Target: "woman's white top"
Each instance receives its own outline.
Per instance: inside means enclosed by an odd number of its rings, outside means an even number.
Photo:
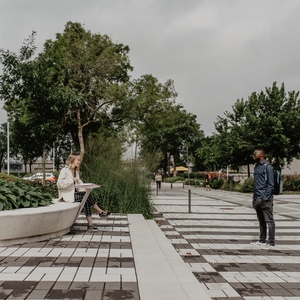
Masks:
[[[71,170],[66,166],[61,170],[57,181],[57,185],[59,194],[59,198],[63,198],[65,202],[74,202],[74,196],[75,188],[74,181],[74,177]],[[79,177],[79,173],[80,172],[76,171],[76,178],[78,178],[78,184],[82,184],[83,183]]]

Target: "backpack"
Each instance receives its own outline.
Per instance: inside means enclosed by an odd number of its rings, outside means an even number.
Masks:
[[[280,193],[281,177],[280,172],[276,170],[273,167],[274,183],[273,194],[275,195],[279,195]],[[269,163],[263,165],[265,165],[265,179],[267,182],[267,174],[266,169],[268,164],[269,166]]]

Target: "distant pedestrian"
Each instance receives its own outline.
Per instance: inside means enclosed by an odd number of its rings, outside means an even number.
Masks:
[[[210,177],[211,179],[210,173],[209,175],[207,171],[205,171],[205,179],[206,191],[210,191],[211,190],[210,183]]]
[[[262,249],[270,250],[274,248],[275,244],[275,223],[273,215],[273,203],[274,195],[273,197],[274,180],[273,169],[272,165],[268,164],[265,158],[265,152],[263,148],[258,148],[254,151],[253,156],[254,160],[256,163],[254,167],[254,182],[253,203],[253,207],[256,211],[257,217],[259,222],[260,236],[258,241],[250,244],[262,246]],[[268,231],[269,235],[267,240],[267,225],[268,227]]]
[[[162,177],[162,176],[158,171],[155,176],[156,186],[157,184],[157,189],[161,189]]]

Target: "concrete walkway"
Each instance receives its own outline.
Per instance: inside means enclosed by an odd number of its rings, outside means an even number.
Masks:
[[[300,299],[300,196],[276,196],[275,213],[277,229],[277,244],[275,250],[267,251],[250,245],[251,241],[257,240],[258,226],[249,195],[219,191],[206,191],[200,188],[191,188],[191,213],[188,212],[188,188],[183,189],[181,184],[175,185],[164,184],[157,194],[153,187],[152,203],[156,211],[154,220],[146,220],[140,215],[113,214],[104,219],[94,216],[95,224],[100,228],[98,232],[91,233],[86,231],[86,219],[82,214],[70,233],[61,238],[0,248],[0,299],[84,299],[88,300],[99,299],[183,300],[195,299],[206,300],[242,299],[251,300],[262,299],[291,300]]]

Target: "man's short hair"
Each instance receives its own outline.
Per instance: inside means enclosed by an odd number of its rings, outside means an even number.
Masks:
[[[255,150],[260,151],[265,155],[265,150],[263,148],[259,147],[260,148],[256,148]]]

